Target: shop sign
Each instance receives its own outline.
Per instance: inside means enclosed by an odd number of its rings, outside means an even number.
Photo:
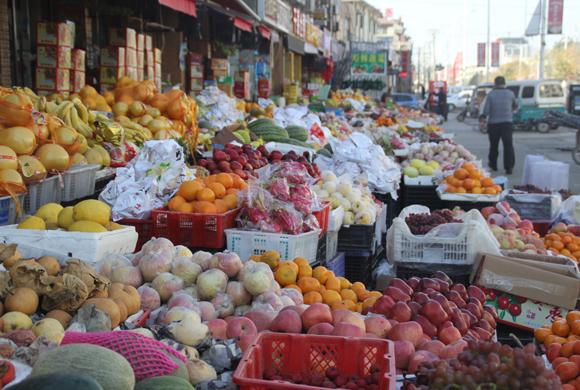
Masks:
[[[386,75],[387,68],[386,61],[386,50],[385,50],[375,43],[357,42],[352,42],[352,57],[351,74],[360,76],[364,75],[377,76]]]
[[[278,0],[277,13],[277,25],[287,32],[293,32],[292,25],[292,8],[280,0]]]
[[[478,43],[477,46],[477,65],[478,67],[482,67],[486,65],[486,43]]]
[[[563,12],[564,6],[563,4],[564,0],[550,0],[548,8],[548,34],[561,34],[562,32]]]

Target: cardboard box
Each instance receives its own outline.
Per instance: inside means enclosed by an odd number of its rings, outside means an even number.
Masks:
[[[145,50],[145,66],[154,66],[155,62],[154,57],[154,52],[151,50]]]
[[[154,80],[155,78],[155,67],[153,66],[146,66],[144,70],[144,76],[146,80]]]
[[[145,66],[145,52],[143,51],[137,51],[137,67],[143,69]]]
[[[142,51],[145,50],[145,35],[141,33],[137,33],[136,38],[136,48],[138,51]]]
[[[125,67],[110,67],[100,66],[100,84],[116,84],[117,80],[125,75]]]
[[[72,92],[79,92],[81,88],[85,86],[86,82],[86,75],[84,71],[72,70],[70,74],[71,79],[70,83]]]
[[[203,79],[201,78],[191,78],[190,81],[190,90],[195,92],[199,92],[203,90]]]
[[[137,68],[137,79],[138,81],[142,81],[146,79],[144,77],[144,73],[145,73],[143,68]]]
[[[227,59],[217,59],[215,58],[211,60],[211,69],[215,71],[216,70],[224,70],[229,72],[229,60]]]
[[[150,35],[145,35],[145,45],[144,49],[147,50],[151,51],[153,49],[153,45],[152,36]]]
[[[54,23],[48,22],[37,22],[37,45],[54,45],[72,47],[74,46],[75,36],[75,25],[71,22]]]
[[[81,49],[73,49],[72,52],[72,68],[73,70],[84,71],[86,70],[86,51]]]
[[[52,68],[36,68],[36,88],[40,90],[49,90],[61,92],[64,91],[70,91],[70,70],[66,69]]]
[[[136,67],[132,67],[126,66],[125,69],[125,76],[126,76],[134,80],[138,80],[138,71]]]
[[[161,79],[162,77],[162,69],[161,64],[155,64],[154,69],[154,74],[155,79]]]
[[[497,290],[554,306],[558,306],[568,309],[575,309],[580,291],[580,279],[548,269],[538,261],[486,254],[482,254],[474,277],[474,283],[484,287]]]
[[[138,66],[137,59],[137,51],[136,49],[127,47],[125,50],[125,66],[128,67],[136,67]]]
[[[154,50],[153,48],[154,58],[154,62],[157,64],[161,64],[162,62],[162,51],[159,49],[155,48]]]
[[[134,29],[128,28],[122,28],[118,29],[109,29],[109,44],[112,46],[121,46],[129,48],[137,49],[136,32]]]
[[[234,92],[235,96],[241,99],[250,100],[251,97],[250,92],[250,73],[247,71],[241,71],[236,73],[234,84]]]
[[[64,46],[44,45],[37,45],[37,67],[53,68],[72,69],[72,51],[71,47]]]
[[[100,62],[101,66],[110,67],[125,67],[125,48],[121,47],[115,47],[109,46],[111,47],[107,47],[101,48],[100,53]]]

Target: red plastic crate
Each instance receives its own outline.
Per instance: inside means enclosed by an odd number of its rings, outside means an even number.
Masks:
[[[327,232],[328,228],[329,220],[329,216],[331,209],[330,205],[331,206],[330,202],[325,202],[325,204],[322,209],[315,211],[312,212],[313,216],[314,215],[318,222],[321,229],[320,236]]]
[[[305,390],[324,389],[319,387],[291,383],[283,381],[275,381],[262,379],[264,370],[268,368],[278,369],[282,374],[310,374],[317,373],[324,374],[329,367],[336,367],[343,374],[364,377],[369,374],[373,364],[380,369],[380,379],[379,388],[383,390],[396,390],[396,375],[394,355],[394,344],[390,341],[381,339],[359,338],[261,332],[244,355],[234,374],[234,382],[239,385],[241,390],[268,390],[272,389],[289,390]]]
[[[549,233],[550,227],[552,223],[551,221],[533,221],[534,231],[538,233],[541,237],[543,237]]]
[[[151,215],[152,221],[152,235],[155,237],[163,237],[171,240],[174,245],[183,245],[192,248],[199,248],[218,249],[226,247],[225,229],[234,228],[235,221],[240,209],[231,210],[223,214],[208,214],[186,213],[170,211],[166,209],[157,209],[152,211]]]
[[[133,226],[138,234],[138,239],[136,247],[134,252],[140,251],[142,246],[152,238],[152,220],[132,219],[123,219],[116,222],[120,224],[120,225]]]

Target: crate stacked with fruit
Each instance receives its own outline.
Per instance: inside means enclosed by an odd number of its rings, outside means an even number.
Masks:
[[[563,223],[558,223],[552,227],[549,232],[544,238],[544,243],[546,248],[553,253],[565,256],[577,262],[580,261],[580,228],[577,226],[569,226]]]

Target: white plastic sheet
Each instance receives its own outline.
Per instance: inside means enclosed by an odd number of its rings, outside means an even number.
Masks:
[[[558,219],[568,224],[573,224],[577,225],[580,224],[580,195],[575,195],[570,197],[562,203],[560,214]]]
[[[99,198],[112,207],[112,220],[119,220],[125,218],[147,219],[152,209],[163,207],[178,189],[179,185],[188,177],[192,177],[192,173],[185,164],[182,147],[174,140],[164,140],[162,141],[149,141],[145,143],[143,148],[139,153],[126,167],[118,169],[116,178],[105,187]]]
[[[208,121],[218,128],[222,128],[232,124],[239,120],[244,120],[244,114],[236,108],[236,100],[230,97],[222,91],[217,88],[212,86],[205,89],[196,97],[197,101],[200,103],[201,119]]]
[[[524,174],[522,180],[522,184],[526,185],[528,184],[533,185],[539,188],[555,191],[558,191],[569,188],[569,164],[557,161],[553,161],[546,159],[542,156],[532,155],[528,155],[526,158],[524,168]]]

